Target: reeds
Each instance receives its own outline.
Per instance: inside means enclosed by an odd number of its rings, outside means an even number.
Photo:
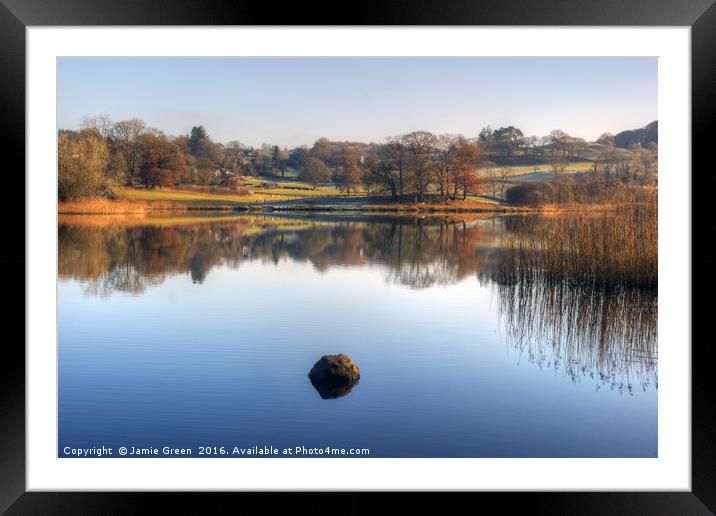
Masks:
[[[564,282],[570,285],[601,285],[607,287],[632,286],[642,288],[657,288],[658,268],[657,205],[655,194],[650,202],[623,206],[615,210],[597,213],[576,213],[548,216],[505,219],[506,232],[502,245],[503,250],[497,263],[499,279],[506,283],[533,278],[541,281]]]
[[[611,387],[631,391],[635,381],[643,387],[656,382],[657,362],[657,308],[658,264],[656,195],[649,203],[629,205],[608,213],[504,218],[505,236],[493,263],[492,278],[497,289],[499,309],[509,340],[532,361],[562,369],[575,380],[584,374],[596,375]]]

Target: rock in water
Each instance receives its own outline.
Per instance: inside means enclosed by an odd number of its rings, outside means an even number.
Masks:
[[[317,362],[313,366],[308,375],[311,382],[323,399],[334,399],[344,396],[349,393],[358,382],[360,377],[360,371],[357,365],[345,354],[337,355],[325,355]]]

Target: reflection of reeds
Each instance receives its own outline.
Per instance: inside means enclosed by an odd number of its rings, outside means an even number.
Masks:
[[[600,380],[620,389],[630,390],[635,381],[644,387],[656,381],[657,365],[657,299],[655,291],[628,287],[612,289],[601,286],[581,287],[545,282],[533,281],[498,285],[499,310],[505,326],[508,340],[519,350],[527,355],[530,361],[549,364],[556,369],[562,368],[566,374],[575,380],[584,375],[598,375]]]
[[[635,379],[644,387],[657,379],[657,244],[656,201],[652,204],[635,206],[608,214],[510,218],[504,220],[505,232],[502,244],[492,265],[492,278],[497,286],[500,313],[504,320],[508,338],[533,361],[561,367],[574,379],[586,374],[597,374],[601,380],[613,386],[630,390]]]

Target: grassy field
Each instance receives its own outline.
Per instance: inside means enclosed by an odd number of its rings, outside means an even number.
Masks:
[[[540,165],[519,166],[511,167],[512,173],[510,177],[510,181],[524,181],[549,179],[553,177],[553,172],[548,164],[538,164]],[[560,173],[566,175],[589,171],[592,169],[593,163],[589,161],[567,162],[565,170]]]
[[[326,185],[318,186],[315,191],[312,186],[297,180],[286,180],[279,178],[267,180],[267,179],[252,177],[248,177],[243,180],[244,185],[248,187],[252,192],[252,197],[260,197],[261,199],[282,200],[313,197],[336,196],[343,195],[334,185]],[[263,188],[262,184],[274,182],[276,186],[269,188]]]
[[[151,189],[132,187],[122,187],[115,190],[122,200],[151,202],[162,201],[168,201],[186,203],[227,205],[233,205],[245,201],[250,196],[240,196],[225,194],[218,194],[177,190],[169,188],[161,188]]]
[[[169,188],[149,189],[134,187],[123,187],[116,189],[120,199],[136,201],[171,201],[204,205],[229,205],[229,206],[275,202],[313,197],[338,196],[343,195],[333,186],[319,186],[315,191],[307,184],[295,181],[276,181],[277,187],[263,188],[262,184],[268,181],[257,178],[247,178],[245,184],[251,191],[251,195],[238,195],[197,192]]]

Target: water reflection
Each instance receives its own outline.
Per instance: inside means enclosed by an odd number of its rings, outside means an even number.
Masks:
[[[243,260],[260,260],[277,264],[282,259],[311,262],[316,269],[324,271],[335,265],[354,265],[383,264],[388,268],[390,280],[416,288],[455,283],[481,269],[489,254],[490,233],[476,221],[471,222],[440,219],[397,219],[378,221],[311,221],[262,217],[237,218],[231,222],[203,223],[174,226],[93,227],[79,224],[59,224],[59,276],[88,282],[87,294],[109,295],[112,291],[140,293],[150,286],[160,283],[169,275],[189,272],[194,283],[201,283],[212,268],[219,265],[238,267]]]
[[[550,255],[543,247],[532,245],[554,232],[564,221],[534,217],[501,217],[488,220],[447,218],[361,218],[237,216],[228,220],[186,224],[96,225],[62,222],[59,227],[59,278],[83,281],[87,295],[109,296],[114,292],[140,294],[173,275],[188,274],[194,283],[201,284],[213,268],[221,265],[236,268],[248,260],[277,264],[283,260],[308,262],[321,272],[333,267],[380,265],[387,281],[417,289],[453,284],[472,276],[494,289],[498,311],[508,341],[530,362],[565,372],[574,382],[585,376],[598,379],[598,383],[628,393],[637,385],[644,388],[657,382],[657,297],[655,280],[637,285],[574,278],[569,249]],[[589,238],[594,238],[594,227],[612,227],[594,219],[588,223]],[[540,256],[556,260],[554,271]],[[579,226],[571,225],[570,236],[580,232]]]
[[[635,386],[645,389],[657,380],[657,301],[655,293],[636,289],[577,288],[553,285],[548,288],[543,284],[536,283],[531,285],[499,285],[499,310],[508,339],[531,362],[543,367],[562,370],[575,381],[587,376],[613,389],[630,393]]]

